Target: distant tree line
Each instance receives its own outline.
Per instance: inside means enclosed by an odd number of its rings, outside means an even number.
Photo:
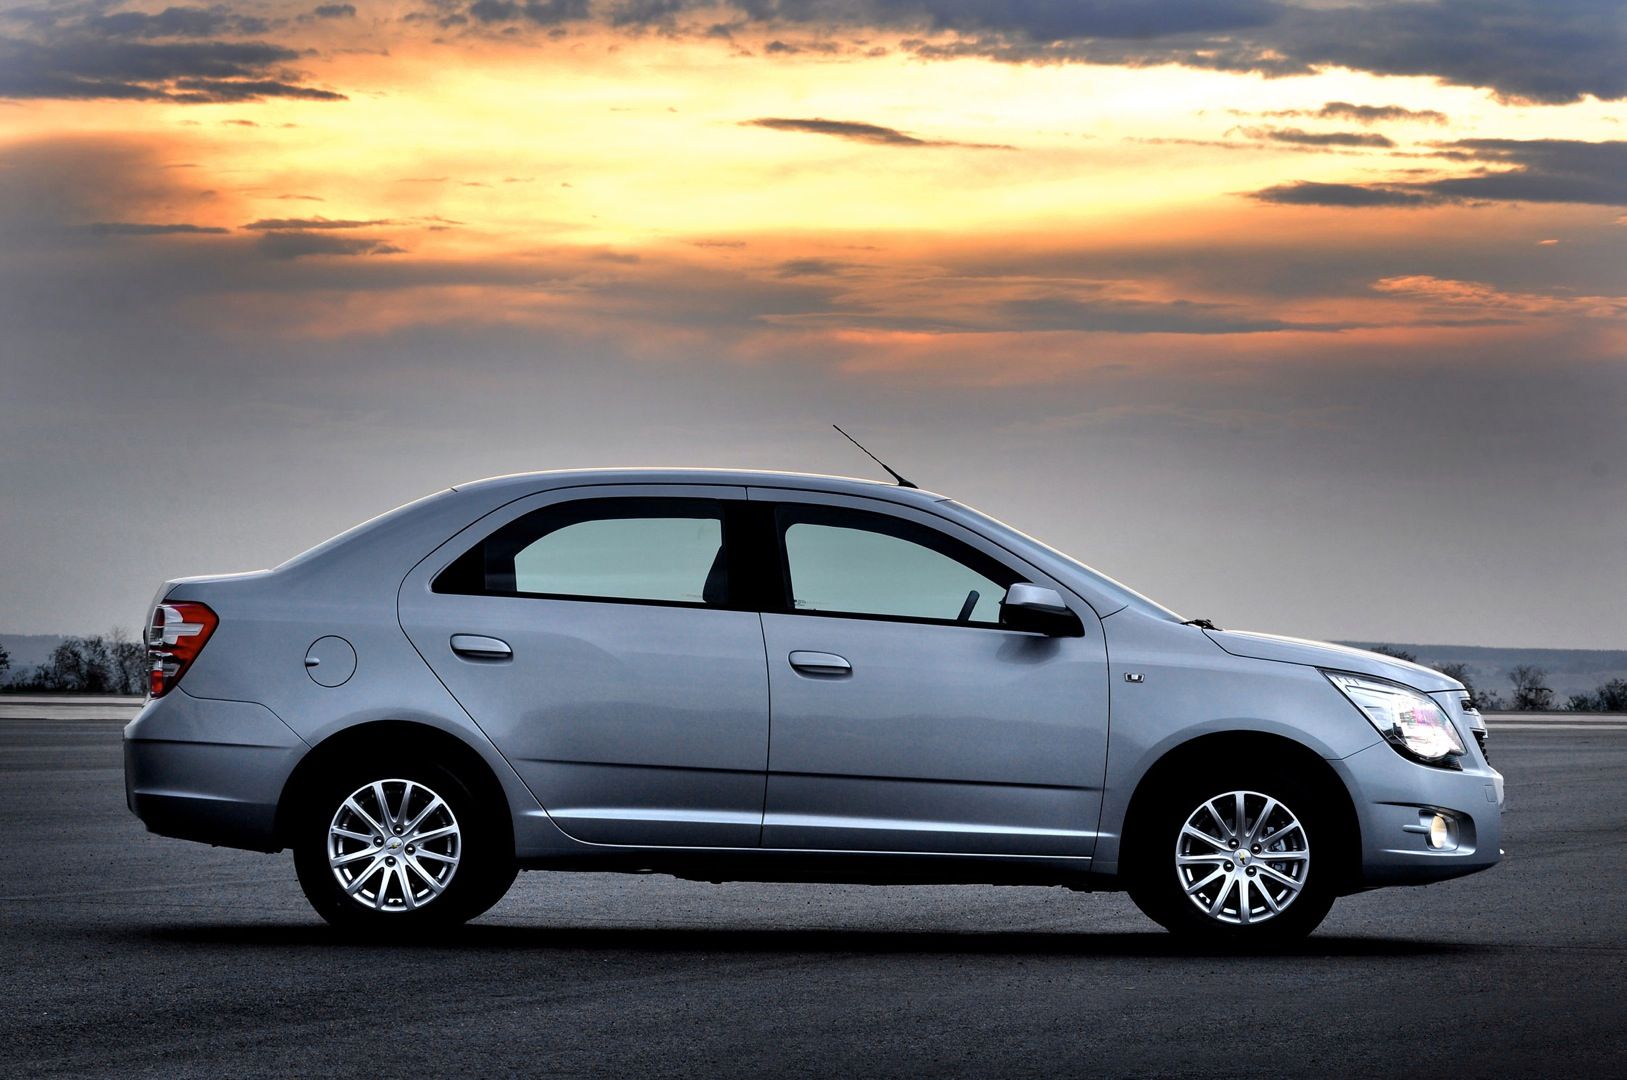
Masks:
[[[1548,671],[1535,665],[1515,665],[1505,674],[1511,685],[1511,695],[1506,699],[1494,690],[1475,687],[1466,664],[1450,663],[1436,666],[1436,670],[1463,683],[1470,697],[1480,710],[1551,711],[1555,709],[1554,692],[1547,685]],[[1567,711],[1590,712],[1627,712],[1627,680],[1615,678],[1598,687],[1594,693],[1571,694],[1560,709]],[[1416,654],[1396,646],[1378,644],[1371,651],[1410,662],[1419,662]]]
[[[145,693],[150,665],[145,644],[116,628],[105,635],[66,638],[52,652],[47,661],[29,671],[12,674],[4,684],[7,690],[131,695]],[[0,678],[4,678],[11,666],[9,652],[0,643]]]
[[[1627,680],[1616,678],[1602,685],[1592,694],[1574,694],[1569,697],[1566,708],[1573,711],[1594,711],[1620,713],[1627,712]]]

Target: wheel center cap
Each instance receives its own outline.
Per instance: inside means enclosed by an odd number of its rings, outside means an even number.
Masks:
[[[1247,865],[1250,859],[1249,852],[1240,850],[1237,854],[1237,861],[1242,865]]]
[[[399,849],[404,844],[400,837],[392,837],[387,840],[385,845],[387,849],[392,850]]]

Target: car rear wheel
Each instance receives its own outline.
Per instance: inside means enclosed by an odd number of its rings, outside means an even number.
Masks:
[[[1251,770],[1220,778],[1187,777],[1160,792],[1148,827],[1137,832],[1129,892],[1142,911],[1172,932],[1202,940],[1236,943],[1292,940],[1308,934],[1324,920],[1336,894],[1337,839],[1312,791],[1292,778]]]
[[[348,765],[317,782],[306,801],[294,847],[296,869],[303,890],[316,911],[332,925],[386,932],[457,925],[482,913],[501,898],[515,877],[515,866],[502,820],[453,773],[436,763],[383,761],[367,766]]]

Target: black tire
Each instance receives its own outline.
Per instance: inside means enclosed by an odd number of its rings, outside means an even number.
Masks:
[[[1323,921],[1338,893],[1339,872],[1348,852],[1322,797],[1286,766],[1221,760],[1188,770],[1162,784],[1138,810],[1125,858],[1130,896],[1144,913],[1174,934],[1199,942],[1230,947],[1293,942],[1308,935]],[[1212,802],[1220,809],[1220,821],[1205,814],[1200,821],[1221,846],[1182,835],[1186,824]],[[1263,824],[1257,838],[1266,839],[1287,822],[1284,813],[1299,824],[1259,852],[1248,840],[1251,824]],[[1243,841],[1234,845],[1236,793],[1245,792]],[[1223,875],[1194,893],[1190,889],[1216,871]],[[1273,874],[1298,878],[1295,891]],[[1278,805],[1265,824],[1259,821],[1270,803]],[[1186,866],[1177,865],[1178,854],[1193,861]],[[1247,896],[1246,914],[1239,899]]]
[[[450,768],[413,755],[363,755],[324,771],[302,794],[292,845],[297,876],[310,904],[329,924],[347,929],[394,935],[457,926],[483,913],[503,897],[516,875],[510,827],[502,808],[483,798]],[[348,846],[362,870],[344,870],[358,888],[355,896],[347,892],[330,863],[329,830],[351,795],[359,795],[356,811],[347,811],[342,823],[358,834],[378,835],[376,857],[397,860],[371,874],[374,880],[357,880],[375,861],[364,842],[341,837],[334,842]],[[449,856],[456,860],[436,891],[428,879],[405,866],[408,837],[396,836],[395,824],[406,824],[430,804],[429,793],[439,798],[444,808],[433,810],[421,829],[427,833],[435,826],[456,825],[455,838],[430,838],[413,858],[434,877],[445,872]],[[379,823],[376,798],[369,796],[376,782],[382,786],[388,808],[402,817]],[[409,905],[402,883],[410,881],[418,898]]]

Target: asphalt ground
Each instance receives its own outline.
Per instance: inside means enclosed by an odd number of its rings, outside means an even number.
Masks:
[[[1492,757],[1509,781],[1504,864],[1484,874],[1424,888],[1382,890],[1344,899],[1303,947],[1267,957],[1192,952],[1164,934],[1119,894],[1080,895],[1054,888],[703,885],[659,877],[526,873],[492,913],[442,942],[359,945],[328,929],[306,908],[289,858],[223,850],[148,835],[124,807],[118,723],[111,720],[0,718],[0,1076],[164,1076],[883,1076],[1627,1076],[1627,723],[1493,723]]]

